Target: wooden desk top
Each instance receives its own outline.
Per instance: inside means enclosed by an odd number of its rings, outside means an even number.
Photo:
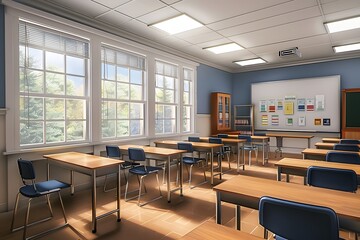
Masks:
[[[324,149],[319,149],[307,148],[301,152],[303,153],[301,154],[307,154],[316,155],[325,156],[329,151],[344,152],[351,152],[349,151],[342,151],[338,150]],[[354,152],[357,153],[360,155],[360,152]]]
[[[198,227],[193,230],[181,238],[179,239],[182,240],[220,240],[218,239],[225,240],[256,240],[263,239],[258,237],[232,228],[217,224],[214,222],[210,221],[206,221]]]
[[[292,138],[300,138],[309,139],[315,137],[311,135],[296,135],[290,134],[274,133],[267,133],[266,136],[271,137],[277,137]]]
[[[140,148],[144,149],[144,152],[147,153],[159,155],[164,156],[169,156],[184,153],[186,153],[186,150],[182,150],[166,148],[155,147],[136,145],[120,145],[119,148],[126,151],[129,149],[127,148]]]
[[[338,138],[322,138],[322,142],[327,143],[339,143],[340,141],[340,139]]]
[[[289,183],[266,179],[246,176],[239,175],[214,187],[213,190],[220,192],[234,194],[245,197],[250,200],[257,201],[263,196],[267,196],[314,205],[330,207],[339,215],[353,218],[360,221],[360,195],[353,193],[308,186],[299,184]]]
[[[339,143],[322,142],[317,142],[319,143],[315,143],[315,146],[319,148],[326,149],[333,149],[334,145]],[[360,149],[360,144],[358,144],[358,145]]]
[[[269,137],[267,136],[256,136],[252,135],[251,138],[255,140],[269,140]],[[239,139],[238,138],[239,135],[236,135],[230,134],[228,135],[228,139],[231,138]],[[217,137],[217,135],[213,135],[212,137]],[[225,139],[227,138],[223,138],[221,139]]]
[[[354,170],[358,176],[359,174],[360,176],[360,164],[348,164],[342,163],[332,162],[313,160],[307,160],[292,158],[284,158],[275,163],[275,166],[282,167],[288,167],[296,169],[301,169],[305,170],[309,168],[311,166],[315,166],[332,168],[343,169],[347,169]]]
[[[223,146],[223,144],[208,143],[204,142],[191,142],[193,146],[194,147],[211,148],[217,148]],[[158,144],[176,145],[178,144],[176,143],[183,142],[185,141],[169,140],[163,140],[161,141],[156,141],[153,143]]]
[[[243,143],[247,141],[244,139],[227,138],[221,138],[224,144],[225,143]],[[200,140],[203,141],[208,142],[209,138],[210,137],[200,137]]]
[[[60,162],[85,168],[90,169],[97,169],[114,165],[118,165],[124,162],[124,160],[115,159],[98,156],[75,152],[64,152],[66,153],[62,153],[45,155],[42,157],[49,159]]]

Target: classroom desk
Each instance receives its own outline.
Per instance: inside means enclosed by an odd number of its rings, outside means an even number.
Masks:
[[[332,162],[312,160],[307,160],[292,158],[284,158],[275,163],[275,167],[276,165],[278,169],[277,176],[277,180],[281,182],[281,174],[283,173],[287,175],[286,181],[289,182],[289,174],[293,175],[302,176],[304,177],[304,185],[306,182],[306,177],[307,169],[311,166],[315,166],[331,168],[343,169],[347,169],[354,170],[359,177],[360,175],[360,165],[356,164],[351,164]]]
[[[226,145],[234,145],[237,149],[237,172],[239,172],[239,167],[242,166],[244,171],[245,169],[245,154],[243,153],[242,156],[242,164],[240,164],[240,152],[243,152],[243,148],[244,144],[247,141],[243,139],[226,138],[222,138],[222,142]],[[209,143],[208,142],[209,140],[209,137],[200,137],[200,141]]]
[[[282,149],[281,149],[283,146],[283,138],[292,138],[307,139],[308,143],[308,148],[310,148],[310,140],[315,136],[309,135],[299,135],[276,133],[267,133],[266,136],[271,137],[275,137],[276,139],[276,144],[277,148],[275,151],[275,158],[278,151],[280,154],[280,158],[282,155]]]
[[[320,142],[316,143],[315,142],[315,147],[318,149],[333,149],[334,145],[339,143]],[[360,144],[358,144],[358,145],[360,149]]]
[[[95,233],[97,229],[97,220],[103,218],[117,212],[117,221],[120,222],[120,190],[121,186],[120,181],[120,165],[125,161],[121,160],[108,158],[75,152],[67,152],[63,153],[55,154],[43,155],[48,161],[48,180],[50,175],[49,169],[49,164],[55,165],[71,170],[71,178],[72,194],[73,192],[74,180],[73,173],[74,171],[91,176],[92,188],[92,232]],[[97,202],[96,189],[96,177],[105,175],[116,172],[117,172],[117,198],[116,209],[113,210],[98,216],[96,214],[96,206]]]
[[[283,182],[260,178],[239,175],[220,184],[214,187],[213,190],[216,191],[216,223],[221,224],[222,220],[221,203],[225,202],[237,205],[236,206],[236,215],[235,220],[237,229],[240,230],[240,207],[242,206],[258,210],[259,201],[261,197],[266,196],[287,200],[309,204],[328,207],[334,210],[338,215],[354,221],[360,221],[360,195],[352,193],[302,185]]]
[[[348,151],[333,150],[327,149],[318,149],[308,148],[302,151],[303,157],[303,159],[309,159],[324,160],[326,159],[326,155],[329,151],[344,152],[350,152]],[[360,152],[355,152],[358,153],[360,156]]]
[[[137,145],[122,145],[118,147],[123,155],[128,155],[128,148],[140,148],[144,149],[145,154],[146,158],[159,160],[162,161],[166,161],[166,170],[168,174],[167,175],[167,199],[170,204],[171,201],[171,192],[178,191],[179,189],[180,193],[180,196],[183,196],[183,165],[181,159],[180,161],[182,153],[186,153],[186,151],[184,150],[173,149],[165,148],[153,147]],[[180,185],[178,188],[172,189],[170,187],[170,164],[172,159],[177,159],[180,163]]]
[[[338,138],[322,138],[322,142],[325,143],[340,143],[340,139]]]
[[[215,222],[208,220],[196,228],[179,239],[180,240],[220,240],[218,239],[225,240],[258,240],[263,239],[245,232],[239,231],[232,228],[220,225],[215,223]]]
[[[200,142],[191,142],[194,150],[197,151],[209,151],[211,154],[210,158],[211,164],[211,183],[213,186],[214,182],[214,176],[219,175],[219,178],[222,179],[222,175],[220,170],[220,173],[214,174],[213,157],[214,153],[214,149],[217,149],[223,146],[223,144],[219,144]],[[185,142],[183,141],[169,140],[165,140],[161,141],[155,141],[154,143],[156,146],[168,148],[173,148],[177,149],[177,143],[181,142]],[[219,168],[221,169],[221,160]]]

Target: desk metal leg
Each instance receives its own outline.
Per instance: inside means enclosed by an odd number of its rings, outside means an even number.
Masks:
[[[119,164],[118,168],[117,181],[117,221],[119,222],[121,221],[120,214],[120,204],[121,188],[121,168]]]
[[[310,148],[310,142],[311,142],[310,138],[308,138],[308,148]]]
[[[48,159],[47,161],[47,181],[49,181],[50,177],[50,164]]]
[[[240,143],[237,143],[237,171],[239,174],[240,160],[240,152],[241,148],[240,150],[241,146],[240,148]]]
[[[216,223],[218,224],[222,224],[221,208],[221,194],[220,192],[216,192]]]
[[[179,157],[180,161],[180,171],[179,169],[180,173],[180,196],[183,196],[183,165],[182,158],[182,154],[180,154],[180,159]]]
[[[71,195],[74,195],[74,172],[72,169],[70,172],[70,180],[71,184],[70,187],[71,191]]]
[[[262,149],[263,161],[263,165],[265,165],[265,140],[262,140]]]
[[[241,209],[240,205],[236,205],[235,210],[235,229],[240,230],[241,230]]]
[[[169,204],[171,201],[170,183],[170,156],[168,156],[167,161],[167,200]]]
[[[214,153],[213,148],[211,148],[210,165],[211,163],[211,183],[213,186],[214,182],[214,174],[213,159],[213,154],[214,156],[213,151]]]
[[[281,174],[282,170],[280,166],[278,166],[277,175],[277,181],[281,181]]]
[[[96,213],[96,170],[94,169],[92,173],[92,192],[92,232],[95,233],[96,233],[97,224]]]

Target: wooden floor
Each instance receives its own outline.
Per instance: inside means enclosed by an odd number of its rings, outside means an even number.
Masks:
[[[135,200],[126,202],[121,198],[121,222],[117,223],[115,214],[98,221],[98,230],[94,235],[91,231],[91,195],[89,190],[75,192],[74,196],[65,193],[63,197],[65,208],[70,226],[45,236],[39,239],[65,240],[92,239],[129,239],[133,240],[142,239],[167,240],[176,239],[184,235],[208,219],[215,221],[215,194],[209,183],[190,189],[185,183],[184,197],[180,197],[178,192],[172,194],[172,202],[167,204],[166,195],[166,184],[162,185],[163,198],[142,207],[138,207]],[[251,167],[247,166],[240,174],[276,180],[276,169],[273,163],[280,159],[271,158],[266,166],[262,166],[259,156],[259,164],[253,159]],[[241,217],[241,226],[242,230],[257,236],[263,236],[263,229],[258,223],[258,211],[242,207]],[[10,226],[13,212],[0,213],[0,239],[22,239],[22,231],[10,233]],[[29,234],[34,234],[48,228],[54,227],[63,222],[62,216],[57,199],[53,198],[52,203],[54,210],[54,218],[48,222],[29,228]],[[115,208],[115,191],[104,193],[100,187],[98,193],[98,214]],[[223,224],[234,228],[234,205],[223,204]],[[42,216],[48,216],[49,212],[45,202],[39,202],[34,205],[30,214],[31,221]],[[158,192],[155,187],[155,181],[153,176],[146,180],[149,193],[143,196],[144,200],[156,196]],[[232,163],[233,170],[223,175],[223,181],[236,176],[235,163]],[[203,180],[202,171],[195,170],[194,182],[199,182]],[[25,209],[23,204],[17,221],[18,225],[23,223]],[[341,237],[345,239],[354,239],[354,234],[346,232],[341,232]],[[290,181],[295,184],[303,184],[303,179],[299,177],[291,177]],[[284,154],[284,157],[293,157],[302,158],[298,155]],[[135,188],[136,179],[134,176],[131,180]],[[216,178],[216,184],[222,182]],[[210,176],[209,171],[206,176]],[[185,170],[184,179],[186,174]]]

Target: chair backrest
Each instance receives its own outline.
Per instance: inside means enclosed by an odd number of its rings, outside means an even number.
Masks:
[[[228,134],[218,134],[217,137],[220,138],[228,138]]]
[[[339,240],[339,232],[338,219],[336,213],[331,209],[326,207],[310,205],[301,203],[268,197],[261,197],[259,204],[259,221],[262,226],[277,235],[286,239],[303,240],[303,239],[310,240]]]
[[[177,143],[177,146],[179,150],[186,150],[187,152],[191,152],[192,154],[193,150],[193,147],[191,143],[187,142],[181,142]]]
[[[23,180],[24,184],[25,184],[24,180],[34,180],[36,176],[35,175],[35,170],[31,161],[21,159],[20,157],[18,160],[18,166],[20,175]]]
[[[112,158],[120,158],[121,156],[120,150],[118,146],[112,145],[107,145],[106,147],[107,157]]]
[[[144,150],[141,148],[128,148],[128,155],[130,160],[135,161],[145,161],[146,159]]]
[[[328,168],[312,166],[307,169],[307,183],[311,186],[313,186],[337,190],[349,192],[356,192],[358,186],[357,179],[357,174],[353,170],[343,169]]]
[[[350,151],[359,151],[359,146],[356,144],[334,144],[334,145],[333,149],[335,150]]]
[[[189,142],[200,142],[200,137],[197,137],[189,136],[188,139]]]
[[[248,143],[252,141],[251,138],[251,136],[249,135],[238,135],[238,139],[244,139],[247,141],[245,142],[249,142]]]
[[[326,154],[326,161],[333,162],[345,163],[354,164],[360,164],[360,156],[358,153],[354,152],[341,152],[331,151]]]
[[[356,139],[340,139],[340,144],[360,144],[360,141]]]
[[[223,143],[221,138],[210,137],[209,139],[209,143],[223,144],[221,143]]]

